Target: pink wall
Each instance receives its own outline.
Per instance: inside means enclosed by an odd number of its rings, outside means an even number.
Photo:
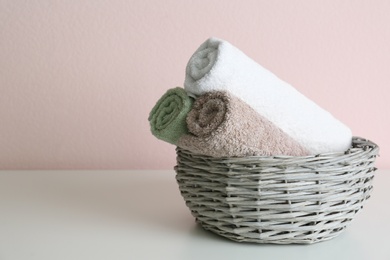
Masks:
[[[174,147],[156,139],[150,134],[147,116],[157,99],[168,89],[183,84],[185,65],[196,48],[210,36],[226,39],[333,114],[351,128],[354,134],[374,140],[381,146],[381,156],[378,161],[379,168],[390,168],[390,125],[389,121],[390,83],[390,0],[366,1],[356,0],[310,1],[245,1],[237,0],[223,1],[143,1],[98,1],[94,0],[80,1],[25,1],[4,0],[0,4],[0,169],[172,169],[175,163]]]

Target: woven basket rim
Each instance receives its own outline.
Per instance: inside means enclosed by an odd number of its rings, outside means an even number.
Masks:
[[[352,145],[347,151],[325,153],[302,156],[276,155],[278,156],[256,156],[234,157],[213,157],[201,154],[195,153],[185,149],[178,146],[176,148],[176,152],[180,152],[182,154],[186,154],[196,158],[217,163],[251,163],[257,161],[257,162],[268,161],[272,160],[273,162],[280,161],[284,163],[288,162],[295,163],[303,162],[301,163],[316,162],[320,161],[323,162],[329,159],[334,160],[335,157],[339,157],[341,161],[344,157],[349,159],[354,155],[364,153],[372,153],[378,155],[379,150],[379,146],[371,140],[357,136],[353,136],[352,141]]]

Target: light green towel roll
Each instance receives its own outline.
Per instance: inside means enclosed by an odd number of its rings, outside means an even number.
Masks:
[[[151,129],[152,134],[159,139],[163,140],[169,143],[176,145],[180,137],[184,134],[188,133],[186,122],[186,117],[189,111],[192,109],[193,99],[189,97],[184,89],[179,87],[175,87],[177,88],[170,89],[158,100],[156,104],[151,111],[148,119],[150,123]]]

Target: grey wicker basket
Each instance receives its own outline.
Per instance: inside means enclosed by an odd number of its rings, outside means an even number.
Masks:
[[[274,157],[215,158],[191,153],[178,147],[177,152],[176,178],[182,195],[192,214],[200,225],[205,229],[235,241],[242,242],[288,244],[292,243],[309,244],[330,239],[340,234],[362,208],[365,201],[369,198],[373,187],[372,183],[375,170],[374,163],[379,149],[377,145],[370,141],[362,138],[354,137],[352,147],[344,153],[332,153],[301,157],[282,156]]]

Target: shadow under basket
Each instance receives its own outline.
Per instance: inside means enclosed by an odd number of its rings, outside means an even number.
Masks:
[[[315,243],[333,238],[340,234],[362,208],[364,203],[368,199],[373,188],[372,183],[375,170],[374,164],[379,150],[378,146],[371,141],[354,136],[351,148],[344,152],[299,157],[285,156],[267,157],[261,156],[222,158],[216,158],[192,153],[177,147],[177,154],[176,179],[183,197],[192,214],[204,229],[211,231],[219,235],[235,241],[242,242],[288,244],[294,243],[307,244]]]

